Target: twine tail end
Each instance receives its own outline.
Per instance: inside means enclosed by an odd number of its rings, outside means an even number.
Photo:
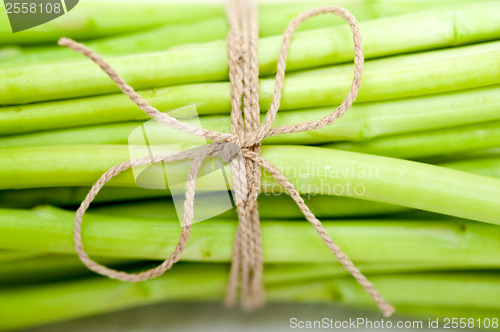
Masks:
[[[393,306],[386,304],[382,307],[379,308],[382,310],[383,317],[390,317],[395,312],[395,308]]]
[[[243,311],[244,311],[248,313],[255,311],[265,306],[265,302],[264,298],[259,296],[258,298],[253,298],[246,300],[242,301],[242,306],[241,304]]]
[[[231,284],[227,287],[226,294],[224,301],[224,304],[226,308],[230,308],[231,309],[235,308],[237,300],[237,292]]]
[[[73,40],[65,37],[62,37],[58,40],[57,44],[60,46],[67,47],[73,42],[74,42]]]
[[[234,309],[236,305],[236,301],[235,299],[226,297],[224,301],[224,304],[226,308],[230,309]]]

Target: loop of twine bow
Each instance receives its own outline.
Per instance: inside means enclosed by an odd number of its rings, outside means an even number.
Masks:
[[[266,115],[264,123],[260,124],[258,85],[259,76],[257,51],[258,43],[257,11],[254,1],[240,0],[229,0],[227,11],[230,27],[227,40],[229,73],[231,84],[231,133],[223,133],[190,126],[150,106],[102,57],[83,45],[66,38],[59,39],[59,45],[68,47],[86,56],[96,63],[139,108],[161,123],[186,133],[210,139],[215,142],[202,148],[173,153],[159,154],[120,163],[106,171],[93,186],[77,211],[74,224],[74,241],[76,251],[82,262],[91,270],[114,279],[131,282],[144,281],[161,275],[178,261],[189,239],[194,210],[195,182],[200,165],[209,156],[219,157],[231,164],[236,204],[239,220],[234,246],[226,303],[231,305],[235,303],[240,272],[241,276],[242,306],[250,310],[264,304],[264,292],[262,282],[263,261],[259,219],[257,205],[257,197],[260,190],[261,167],[270,173],[276,181],[283,186],[315,229],[320,237],[343,266],[364,288],[377,304],[384,316],[390,316],[394,310],[370,282],[341,250],[307,206],[293,185],[278,168],[260,156],[260,145],[263,140],[274,135],[320,129],[333,123],[349,109],[356,98],[361,83],[363,56],[361,38],[357,21],[347,10],[336,6],[319,7],[302,13],[292,20],[284,33],[278,61],[274,93],[270,108]],[[170,162],[185,159],[193,159],[187,181],[182,230],[178,244],[170,257],[157,267],[141,273],[131,274],[108,268],[92,260],[83,248],[81,228],[82,218],[90,204],[108,180],[131,167],[159,162]],[[288,51],[294,32],[303,21],[326,12],[341,16],[349,25],[353,34],[355,70],[351,88],[346,97],[335,111],[321,119],[287,126],[272,127],[279,109]],[[241,112],[242,96],[244,120]]]

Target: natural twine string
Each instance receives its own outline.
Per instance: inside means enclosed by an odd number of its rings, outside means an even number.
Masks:
[[[235,120],[231,122],[231,132],[240,135],[240,142],[247,141],[247,134],[258,130],[260,124],[259,87],[257,10],[254,1],[229,1],[227,9],[227,14],[231,28],[227,39],[231,86],[232,116]],[[246,199],[236,205],[239,221],[233,249],[232,264],[226,298],[226,304],[231,307],[236,303],[238,286],[238,282],[241,275],[241,292],[242,308],[249,310],[263,305],[265,299],[262,281],[263,265],[261,235],[257,199],[260,190],[261,166],[249,158],[244,158],[248,190]],[[249,142],[248,150],[260,155],[261,141],[254,140]],[[245,123],[241,121],[240,101],[243,96],[243,111]]]
[[[194,127],[183,123],[149,105],[102,57],[83,45],[66,38],[59,39],[59,45],[68,47],[88,57],[97,64],[140,109],[163,124],[186,133],[211,139],[216,142],[202,148],[175,153],[159,154],[120,163],[105,172],[92,188],[77,211],[74,226],[74,240],[76,252],[84,264],[91,270],[114,279],[132,282],[144,281],[161,275],[179,260],[190,236],[194,210],[195,182],[199,168],[208,156],[221,157],[224,162],[231,163],[236,204],[239,220],[234,246],[226,303],[232,305],[236,302],[238,283],[241,278],[242,306],[246,309],[252,309],[263,305],[265,296],[262,281],[263,264],[260,226],[257,203],[257,198],[260,188],[261,167],[268,171],[286,190],[315,229],[320,237],[343,266],[364,288],[377,304],[384,316],[390,316],[394,310],[326,232],[321,223],[310,210],[293,185],[278,168],[260,156],[261,142],[271,136],[288,133],[316,130],[332,124],[349,109],[356,98],[361,82],[363,59],[361,37],[357,20],[346,10],[336,6],[319,7],[300,14],[291,21],[284,34],[278,61],[274,92],[272,102],[263,124],[260,124],[260,114],[258,88],[258,40],[257,9],[254,1],[242,0],[229,0],[227,11],[230,27],[227,41],[229,73],[231,84],[231,133],[223,133]],[[123,171],[135,166],[159,162],[170,162],[184,159],[193,159],[187,181],[182,230],[178,244],[170,257],[157,267],[141,273],[131,274],[111,269],[101,265],[91,259],[83,248],[81,228],[83,215],[106,182]],[[351,88],[346,97],[335,111],[322,119],[286,126],[272,127],[279,109],[289,46],[295,31],[301,23],[313,16],[330,13],[341,16],[349,25],[353,34],[355,70]],[[244,119],[241,111],[242,99]]]

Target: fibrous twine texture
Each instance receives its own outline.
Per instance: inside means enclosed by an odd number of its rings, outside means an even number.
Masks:
[[[307,206],[293,185],[278,168],[260,156],[261,142],[266,138],[280,134],[316,130],[332,124],[349,109],[356,98],[361,82],[363,59],[361,37],[357,20],[346,10],[336,6],[319,7],[300,14],[291,21],[284,34],[278,61],[273,99],[264,121],[261,125],[258,89],[258,38],[257,11],[255,2],[246,0],[229,0],[227,11],[230,27],[227,42],[229,73],[231,84],[231,133],[224,133],[194,127],[181,122],[149,105],[103,58],[83,45],[66,38],[59,39],[59,45],[68,47],[88,57],[95,62],[140,109],[161,123],[186,133],[207,138],[215,142],[202,148],[175,153],[162,154],[123,162],[106,171],[92,188],[77,211],[74,226],[74,240],[76,252],[84,264],[91,270],[114,279],[132,282],[144,281],[161,275],[178,261],[189,239],[194,211],[195,181],[202,162],[209,156],[218,157],[231,164],[236,204],[239,220],[234,246],[226,303],[232,306],[236,301],[238,288],[241,288],[241,299],[243,308],[252,309],[263,305],[265,296],[262,281],[263,265],[261,236],[257,200],[260,189],[261,167],[269,172],[277,182],[283,186],[315,229],[320,237],[339,261],[364,288],[373,299],[385,316],[390,316],[394,310],[370,282],[341,250]],[[101,265],[91,259],[83,248],[81,228],[83,215],[106,182],[123,171],[135,166],[159,162],[170,162],[184,159],[193,159],[187,181],[182,230],[178,244],[170,257],[157,267],[144,272],[133,274],[114,270]],[[330,13],[341,16],[349,25],[353,34],[355,70],[351,88],[346,97],[335,111],[322,119],[286,126],[272,127],[280,106],[288,49],[295,31],[302,22],[313,16]]]

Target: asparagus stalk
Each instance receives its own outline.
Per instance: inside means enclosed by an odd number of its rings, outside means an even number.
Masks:
[[[443,163],[441,165],[455,169],[468,172],[472,172],[476,174],[480,174],[488,176],[500,178],[500,155],[495,157],[488,157],[478,158],[471,160],[466,160]]]
[[[4,330],[29,326],[81,317],[164,301],[212,301],[221,299],[226,281],[227,269],[226,265],[215,265],[185,264],[176,266],[168,275],[138,284],[127,284],[103,278],[90,278],[49,285],[36,286],[7,291],[0,294],[0,306],[2,314],[0,329]],[[412,274],[404,276],[398,275],[370,276],[375,284],[403,314],[406,310],[413,313],[420,306],[420,315],[427,317],[426,313],[429,307],[433,306],[457,311],[466,304],[469,309],[493,312],[499,309],[497,300],[500,293],[497,274],[484,275],[469,273],[459,274]],[[306,302],[338,302],[344,305],[367,306],[366,294],[358,292],[359,285],[347,278],[321,279],[311,282],[298,282],[286,283],[293,275],[276,283],[269,282],[266,278],[274,272],[270,271],[265,276],[267,294],[269,301]]]
[[[1,263],[0,278],[0,287],[11,286],[18,286],[48,282],[64,281],[64,279],[94,275],[91,271],[82,264],[78,257],[74,255],[42,255],[37,257],[6,262]],[[323,277],[348,275],[347,271],[341,265],[323,264],[303,264],[293,263],[291,264],[267,264],[266,269],[267,276],[265,280],[276,283],[285,278],[291,278],[303,280]],[[470,268],[467,264],[419,263],[393,262],[389,263],[362,263],[357,265],[364,273],[377,274],[419,272],[459,270]],[[101,258],[96,259],[103,264],[112,265],[121,269],[142,269],[146,266],[158,264],[158,261],[145,261],[128,259],[106,258]]]
[[[343,197],[322,196],[318,195],[311,196],[306,195],[302,197],[316,216],[322,218],[384,215],[405,212],[410,209],[400,206]],[[174,219],[179,218],[174,206],[168,198],[164,197],[162,199],[102,205],[97,207],[91,207],[90,212],[107,215],[136,217],[143,218]],[[13,197],[11,191],[7,191],[5,203],[3,207],[18,208],[32,207],[42,204],[77,205],[83,200],[89,189],[82,189],[79,196],[74,195],[74,200],[61,202],[59,197],[66,197],[65,193],[71,188],[46,188],[37,190],[41,196],[53,198],[44,200],[37,197],[28,201],[22,205],[16,205],[18,195],[25,197],[35,190],[23,190]],[[262,218],[279,219],[287,219],[302,218],[302,213],[291,199],[286,195],[274,195],[264,194],[258,197],[259,213]],[[449,162],[440,165],[450,168],[488,176],[500,177],[500,158],[489,158]],[[218,218],[238,218],[233,209],[219,215]],[[213,200],[212,204],[216,207],[218,198],[209,196],[203,199]],[[116,197],[111,196],[116,200],[130,199],[130,197],[123,195]],[[102,196],[109,197],[106,191],[112,191],[116,188],[105,188]],[[143,192],[137,190],[136,198],[140,197]],[[145,190],[145,194],[152,191]]]
[[[309,207],[317,217],[334,218],[358,216],[356,217],[392,214],[408,211],[409,209],[401,206],[386,204],[370,201],[360,200],[342,197],[320,196],[321,195],[310,196],[304,195],[303,198]],[[118,203],[109,205],[103,205],[91,208],[92,213],[117,216],[126,215],[131,217],[148,218],[170,218],[174,219],[178,218],[174,205],[168,200],[163,199],[161,200],[156,199],[146,201],[122,203]],[[302,217],[302,213],[288,195],[268,195],[264,194],[258,197],[259,211],[259,215],[265,219],[296,219]],[[236,212],[233,209],[217,216],[220,218],[237,218]]]
[[[23,251],[1,250],[0,251],[0,262],[1,264],[5,264],[7,262],[13,262],[26,259],[38,257],[44,255],[39,252]]]
[[[126,188],[104,187],[94,201],[96,203],[104,203],[126,201],[126,203],[91,207],[92,212],[114,215],[123,215],[147,218],[161,218],[177,216],[173,205],[167,202],[170,198],[167,193],[161,190],[153,190],[137,188]],[[338,196],[304,195],[303,198],[316,216],[332,218],[391,214],[408,211],[406,207]],[[79,205],[91,188],[69,187],[60,188],[46,188],[0,191],[0,207],[7,208],[32,208],[38,205],[46,204],[66,207]],[[302,214],[293,201],[285,195],[272,195],[264,194],[259,197],[259,213],[263,218],[280,219],[302,218]],[[467,160],[449,161],[440,165],[458,170],[500,178],[498,160],[498,155]],[[232,218],[236,216],[233,209],[219,216]],[[139,200],[139,202],[129,202],[132,200]]]
[[[318,195],[312,196],[303,197],[309,207],[317,217],[323,217],[368,216],[398,213],[408,211],[408,208],[400,206],[342,197],[322,196]],[[178,218],[174,205],[163,198],[162,200],[152,200],[136,202],[131,202],[107,205],[91,208],[92,213],[109,215],[145,218],[157,218],[161,219],[168,218]],[[275,195],[263,194],[258,198],[259,213],[262,218],[281,219],[302,218],[302,213],[291,199],[286,195]],[[443,166],[458,170],[500,178],[500,157],[488,157],[471,160],[454,161],[440,164]],[[222,218],[236,218],[237,216],[234,210],[218,215]],[[31,207],[41,203],[39,201],[32,201]],[[213,197],[213,205],[217,204],[217,197]],[[82,196],[79,201],[74,202],[75,205],[83,200]],[[210,196],[203,198],[210,200]],[[48,204],[52,202],[42,202]]]
[[[321,148],[294,146],[265,146],[262,151],[264,158],[282,169],[283,173],[296,187],[301,194],[322,194],[358,198],[399,205],[486,222],[497,223],[499,214],[500,180],[436,166],[389,158]],[[94,146],[72,146],[9,148],[0,150],[0,184],[2,189],[12,189],[67,186],[87,186],[92,184],[107,170],[112,166],[129,159],[129,146],[96,145]],[[197,185],[198,190],[227,190],[226,183],[222,183],[212,170],[210,162],[206,159],[199,173],[206,175],[198,178]],[[128,170],[109,181],[110,186],[136,187],[132,171]],[[159,179],[165,179],[162,169],[152,168],[143,185],[156,186]],[[263,178],[262,191],[267,192],[281,191],[281,187],[265,173]],[[182,162],[170,165],[169,171],[179,179],[184,178],[188,163]]]
[[[393,66],[379,65],[386,59],[369,61],[365,65],[363,83],[357,100],[367,102],[447,92],[498,84],[500,84],[500,64],[498,60],[500,53],[500,41],[449,50],[428,52],[436,56],[437,60],[428,62],[428,54],[424,53],[407,55],[399,58],[398,62],[417,63],[413,65]],[[9,134],[131,120],[147,119],[146,115],[123,94],[6,107],[0,108],[0,134]],[[337,105],[344,97],[352,77],[351,69],[342,67],[335,75],[323,74],[285,78],[285,86],[281,101],[281,109],[286,110]],[[154,90],[141,91],[141,95],[160,110],[165,111],[194,104],[199,115],[229,113],[231,109],[229,83],[207,83],[172,87]],[[464,110],[476,101],[488,100],[487,104],[495,109],[497,94],[493,86],[490,90],[479,90],[470,94],[449,96],[463,102],[455,104],[447,97],[423,100],[432,115],[424,117],[427,112],[420,112],[426,121],[413,121],[413,128],[418,127],[417,123],[429,123],[430,128],[435,122],[428,119],[435,117],[441,124],[445,117],[450,123],[459,124],[461,120],[449,120],[449,110],[438,111],[441,101],[443,107],[447,105],[456,110]],[[399,108],[408,117],[422,100],[415,99],[406,101],[395,101],[395,106],[388,104],[369,106],[360,117],[373,113],[374,118],[383,113],[384,106]],[[270,104],[274,80],[262,80],[260,87],[260,107],[265,111]],[[402,123],[396,119],[385,117],[382,121],[392,128],[382,130],[396,132]],[[488,106],[483,110],[477,111],[478,117],[486,120],[496,112],[491,112]],[[378,135],[367,130],[358,135]],[[334,110],[318,110],[318,116]],[[298,115],[296,120],[304,121],[302,116]],[[426,58],[424,62],[419,61],[421,57]],[[347,135],[345,128],[342,135]]]
[[[13,35],[6,15],[0,16],[0,43],[34,44],[54,42],[63,35],[75,38],[86,39],[126,32],[177,22],[194,21],[211,17],[225,18],[224,5],[210,3],[201,5],[198,1],[194,7],[193,3],[144,1],[137,4],[132,2],[116,4],[112,2],[88,1],[79,4],[77,9],[54,21]],[[438,2],[430,0],[415,1],[387,0],[374,2],[370,0],[356,1],[336,1],[335,5],[344,7],[351,11],[359,19],[377,18],[396,15],[433,8],[439,8],[475,2],[471,0],[442,0]],[[260,4],[259,27],[263,35],[281,34],[291,19],[301,12],[317,6],[332,5],[332,1],[326,0],[319,1],[315,0],[306,4],[295,1],[290,1],[283,3],[266,3]],[[307,21],[302,28],[306,29],[322,27],[340,23],[339,19],[323,16]]]
[[[498,48],[498,41],[493,41],[479,44],[448,48],[439,50],[433,50],[433,52],[421,52],[414,54],[395,55],[370,61],[372,68],[385,69],[388,67],[395,66],[399,67],[416,65],[428,62],[441,61],[445,61],[456,58],[494,51]],[[290,73],[287,77],[302,77],[322,75],[341,75],[352,71],[352,66],[349,64],[338,64],[340,65],[330,66],[320,68],[294,72]]]
[[[63,35],[74,38],[83,39],[88,39],[153,28],[167,23],[190,22],[205,18],[224,15],[224,7],[214,4],[198,4],[194,7],[192,3],[147,1],[141,1],[139,5],[126,5],[112,1],[87,0],[79,3],[77,7],[57,19],[33,28],[13,34],[6,14],[3,10],[0,17],[0,44],[37,44],[56,41]]]
[[[270,143],[301,144],[308,142],[316,144],[328,140],[350,140],[355,141],[384,136],[442,128],[464,125],[475,123],[497,120],[497,115],[500,108],[500,85],[495,85],[476,89],[464,90],[443,94],[438,94],[370,103],[355,104],[348,112],[333,125],[317,131],[277,136],[269,139]],[[327,108],[292,111],[282,113],[276,122],[276,126],[307,121],[312,118],[319,118],[331,113],[333,108]]]
[[[425,0],[389,0],[375,1],[371,0],[343,1],[335,1],[325,0],[316,2],[310,1],[305,2],[299,1],[282,6],[280,3],[261,4],[259,16],[259,30],[263,36],[281,34],[295,16],[302,12],[318,6],[335,5],[345,8],[351,12],[356,18],[359,21],[370,19],[377,19],[410,13],[415,13],[421,11],[428,11],[435,9],[447,10],[456,7],[472,3],[472,0],[443,0],[439,1]],[[303,23],[299,29],[313,29],[330,26],[334,24],[343,24],[344,22],[337,17],[332,17],[329,15],[323,15],[311,19]]]
[[[391,101],[356,105],[333,125],[317,131],[282,135],[269,138],[263,144],[310,144],[327,143],[340,140],[356,141],[370,138],[431,129],[453,127],[460,125],[500,119],[500,86],[495,86],[452,93]],[[34,133],[21,135],[0,137],[0,148],[25,146],[77,145],[90,144],[127,144],[130,133],[144,122],[125,122]],[[444,131],[431,131],[427,137],[425,133],[419,133],[388,137],[366,143],[353,144],[343,143],[330,146],[342,149],[365,152],[378,151],[382,154],[386,153],[390,156],[399,156],[397,151],[391,152],[398,147],[405,149],[402,157],[412,156],[412,150],[406,150],[406,146],[421,145],[431,142],[434,144],[439,140],[442,132],[443,140],[458,138],[452,134],[461,130],[463,136],[469,131],[479,130],[484,126],[480,124],[462,129],[451,128]],[[195,142],[196,138],[165,126],[159,123],[149,123],[148,128],[148,138],[166,145],[176,142]],[[332,112],[332,108],[321,108],[284,112],[275,122],[275,126],[304,122],[310,119],[317,119],[325,116]],[[229,116],[203,116],[198,119],[184,121],[192,125],[219,131],[229,131],[230,121]],[[466,138],[471,142],[468,148],[487,143],[474,141],[477,135]],[[23,123],[15,127],[10,127],[11,131],[20,130],[29,130],[27,124]],[[448,149],[446,145],[437,144],[433,153],[439,153],[443,148]],[[416,157],[426,156],[429,152],[424,149]],[[489,145],[495,146],[494,139]],[[386,149],[376,147],[381,144]],[[487,125],[485,130],[494,125]],[[494,128],[488,130],[493,134]]]
[[[0,287],[24,286],[30,284],[49,282],[56,282],[71,278],[91,275],[91,273],[81,262],[78,258],[73,255],[60,255],[37,253],[38,256],[31,258],[19,259],[1,263],[0,276]],[[96,259],[101,263],[123,269],[132,266],[137,266],[137,261],[124,259],[110,258],[101,258]]]
[[[330,294],[317,288],[319,279],[328,279],[345,275],[346,271],[341,266],[326,264],[289,264],[271,265],[267,264],[265,268],[265,280],[267,287],[275,296],[271,295],[271,300],[292,301],[300,300],[321,302],[325,301],[325,294]],[[80,261],[74,256],[53,256],[1,265],[0,280],[4,286],[17,285],[21,280],[24,287],[20,289],[25,295],[26,286],[32,284],[30,291],[40,288],[35,283],[50,281],[60,281],[62,277],[87,276],[90,272],[84,268]],[[432,271],[438,269],[456,269],[456,266],[447,266],[427,263],[419,264],[398,263],[382,264],[368,264],[358,264],[366,274],[372,275],[380,273],[388,274],[424,271]],[[419,314],[425,313],[424,317],[428,318],[427,311],[419,310],[418,306],[408,306],[404,305],[398,305],[398,312]],[[446,313],[458,311],[454,308],[445,308],[441,307],[437,310],[432,310],[432,316],[448,317]],[[474,312],[469,306],[466,317],[487,317],[487,313],[484,309],[479,312]],[[81,278],[78,282],[86,282]],[[291,288],[290,281],[294,284]],[[283,298],[283,293],[287,294]],[[283,287],[287,288],[286,292]],[[105,312],[109,311],[108,307]],[[306,294],[305,290],[309,290]],[[318,294],[313,296],[310,294]]]
[[[500,8],[500,3],[488,2],[481,6],[472,5],[447,12],[438,11],[424,14],[415,14],[365,22],[361,23],[360,27],[364,37],[364,55],[369,58],[458,45],[495,39],[500,31],[500,24],[496,14]],[[112,58],[110,62],[121,75],[136,89],[144,89],[162,86],[197,82],[226,80],[228,76],[227,59],[225,43],[221,41],[182,49]],[[0,104],[16,104],[93,95],[115,92],[117,88],[102,71],[89,61],[84,60],[57,64],[51,64],[0,69],[0,74],[4,79],[0,84]],[[288,57],[287,69],[294,70],[317,67],[348,61],[352,58],[352,37],[349,28],[345,26],[329,28],[296,33]],[[259,45],[259,64],[261,75],[272,74],[276,69],[276,64],[280,48],[281,36],[263,38]],[[26,81],[30,82],[29,93],[26,89]]]
[[[440,157],[431,158],[425,159],[434,162],[432,163],[447,162],[460,161],[469,159],[473,160],[479,158],[491,158],[500,157],[500,148],[493,148],[491,149],[482,150],[478,150],[462,153],[456,154],[440,158]]]
[[[198,43],[202,43],[220,39],[224,39],[228,31],[228,25],[227,20],[223,17],[215,17],[197,21],[175,24],[170,24],[153,29],[132,34],[114,36],[90,41],[86,44],[95,51],[103,55],[120,55],[163,51],[170,47],[183,44]],[[60,63],[64,61],[81,60],[81,55],[69,49],[58,47],[55,42],[49,46],[29,47],[25,48],[19,47],[13,50],[10,55],[0,56],[0,66],[7,67],[39,64],[46,63]]]
[[[53,205],[65,207],[73,207],[79,205],[89,191],[90,187],[59,187],[55,188],[42,188],[18,190],[0,190],[0,207],[7,208],[31,208],[40,205]],[[106,187],[101,191],[99,196],[95,200],[96,203],[107,203],[121,201],[143,200],[157,198],[167,198],[170,196],[165,191],[159,190],[154,190],[139,188],[128,188]]]
[[[500,146],[500,122],[496,121],[487,123],[458,127],[446,128],[437,130],[413,133],[409,134],[384,137],[374,139],[362,142],[344,142],[326,145],[326,147],[332,148],[393,157],[397,158],[416,159],[452,154],[496,147]]]
[[[201,43],[225,38],[228,31],[227,19],[221,15],[208,19],[192,22],[177,24],[170,24],[155,29],[127,35],[114,36],[89,42],[88,46],[100,54],[111,55],[119,55],[160,51],[176,45],[195,43]],[[353,1],[336,2],[336,5],[348,9],[359,21],[403,14],[439,7],[457,6],[457,1],[439,1],[424,0],[410,4],[406,1],[382,1],[375,3],[365,1],[351,2]],[[331,1],[310,1],[305,4],[301,3],[261,4],[259,16],[259,34],[263,36],[278,35],[282,33],[293,18],[301,12],[322,5],[331,5]],[[5,66],[33,64],[70,60],[79,57],[78,53],[52,45],[48,46],[23,48],[19,47],[0,55],[0,65]],[[331,15],[312,18],[301,25],[300,29],[309,29],[327,27],[344,23],[341,18]],[[470,3],[470,0],[461,0],[463,4]]]
[[[304,195],[304,200],[317,217],[321,218],[358,217],[366,216],[389,215],[409,211],[410,209],[402,206],[380,203],[372,201],[360,200],[341,197],[323,196],[310,196]],[[120,216],[124,215],[133,217],[146,218],[179,218],[174,206],[170,201],[154,199],[146,201],[121,203],[91,208],[92,213]],[[302,213],[288,195],[263,195],[259,196],[259,213],[262,218],[282,219],[302,218]],[[489,176],[500,177],[500,158],[486,158],[478,161],[469,161],[455,162],[442,165],[455,169]],[[219,218],[237,218],[235,210],[231,210],[219,215]],[[37,203],[33,202],[29,207],[33,207]],[[218,202],[214,198],[214,206]]]
[[[131,216],[146,217],[153,217],[160,213],[173,212],[173,207],[165,202],[171,199],[166,191],[134,188],[104,187],[94,201],[96,203],[127,202],[127,203],[97,208],[94,210],[108,214],[123,214],[118,211],[129,211]],[[45,188],[14,190],[0,190],[0,208],[32,208],[39,205],[52,205],[64,207],[74,207],[79,205],[84,199],[90,188],[86,187],[62,187],[58,188]],[[318,217],[339,217],[366,216],[397,213],[409,210],[405,207],[343,197],[313,196],[305,195],[304,199]],[[261,216],[274,219],[285,218],[301,218],[301,213],[290,199],[283,195],[267,198],[263,195],[259,199],[259,211]],[[234,211],[229,211],[219,216],[224,217],[235,217]],[[157,213],[150,214],[150,208],[156,209]],[[283,207],[282,211],[275,210],[277,206]],[[335,209],[331,209],[332,204],[335,205]],[[139,200],[140,202],[130,202]]]
[[[489,292],[495,292],[499,289],[498,274],[494,272],[477,274],[472,273],[456,274],[432,274],[424,275],[420,274],[395,276],[386,278],[383,276],[373,276],[373,282],[378,285],[383,291],[388,290],[387,295],[388,298],[397,297],[401,299],[407,296],[412,300],[405,302],[414,305],[425,305],[431,303],[437,305],[452,307],[461,307],[466,306],[471,308],[484,309],[498,309],[499,305],[497,296]],[[345,299],[345,303],[358,304],[362,301],[367,304],[370,304],[364,298],[362,293],[355,288],[355,284],[349,282],[351,294],[350,299]],[[415,288],[406,290],[409,293],[397,295],[401,291],[398,286],[402,284],[413,284]],[[470,302],[464,300],[465,298],[470,299]],[[346,278],[342,282],[348,282]],[[434,298],[435,302],[430,299]]]
[[[457,219],[447,220],[425,220],[401,219],[375,222],[367,220],[324,222],[325,228],[355,261],[374,263],[402,262],[411,263],[441,263],[471,267],[499,267],[500,230],[497,226]],[[109,216],[88,214],[83,232],[85,248],[90,254],[99,256],[144,259],[164,259],[177,244],[180,225],[177,219],[164,220],[132,218],[124,216]],[[2,209],[0,216],[0,247],[8,249],[18,249],[60,253],[74,253],[72,234],[74,213],[45,206],[32,211],[8,209]],[[313,228],[306,223],[264,220],[262,226],[264,260],[268,263],[335,263],[335,259],[317,236]],[[191,238],[182,256],[184,261],[230,262],[231,250],[237,223],[233,220],[212,220],[194,224]]]

